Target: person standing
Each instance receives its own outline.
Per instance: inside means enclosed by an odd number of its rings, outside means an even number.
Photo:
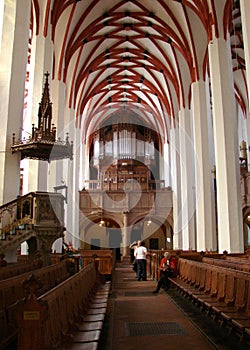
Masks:
[[[146,261],[147,249],[144,242],[138,241],[138,243],[134,253],[135,255],[136,262],[137,266],[137,281],[141,281],[141,280],[145,281],[147,280],[146,275]]]
[[[135,257],[135,250],[137,246],[137,241],[134,241],[134,242],[130,244],[129,249],[130,247],[130,261],[133,265],[133,267],[132,268],[136,275],[136,279],[137,277],[137,263]]]
[[[130,262],[133,263],[135,259],[134,251],[137,246],[137,241],[132,242],[129,246],[130,252]]]

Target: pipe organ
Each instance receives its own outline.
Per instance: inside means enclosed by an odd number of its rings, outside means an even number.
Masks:
[[[156,159],[158,151],[157,134],[153,131],[140,125],[124,123],[120,124],[116,123],[102,128],[95,132],[92,139],[92,144],[90,154],[90,182],[95,179],[100,187],[109,190],[123,190],[125,185],[130,183],[134,180],[140,183],[142,189],[146,190],[154,188],[156,179],[159,179],[157,167],[158,163]]]
[[[136,126],[123,124],[112,126],[112,130],[106,130],[106,128],[101,129],[95,133],[94,138],[93,165],[98,167],[100,159],[109,158],[113,158],[114,160],[123,159],[137,159],[147,163],[155,158],[155,138],[152,131],[146,128],[143,128],[143,132],[136,130]]]

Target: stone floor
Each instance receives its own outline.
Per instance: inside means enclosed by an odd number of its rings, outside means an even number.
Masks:
[[[112,283],[112,288],[108,303],[108,308],[100,342],[97,350],[142,350],[165,349],[174,350],[178,349],[185,350],[202,350],[217,349],[221,350],[232,349],[236,350],[239,349],[243,350],[250,349],[250,345],[240,342],[236,336],[230,336],[227,329],[219,328],[219,325],[208,316],[201,312],[196,306],[192,305],[175,290],[171,288],[168,292],[161,290],[157,296],[152,293],[157,283],[148,277],[148,281],[137,281],[132,270],[132,265],[128,262],[117,262]]]

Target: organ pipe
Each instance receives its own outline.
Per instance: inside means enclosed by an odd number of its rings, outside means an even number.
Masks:
[[[154,159],[155,155],[155,145],[153,139],[152,141],[151,132],[147,130],[144,135],[139,134],[133,129],[127,125],[128,130],[123,127],[119,126],[113,127],[112,134],[110,132],[108,139],[101,128],[95,135],[94,142],[94,165],[99,165],[99,159],[103,159],[105,157],[111,157],[115,159],[127,159],[139,157],[143,157],[148,160]]]

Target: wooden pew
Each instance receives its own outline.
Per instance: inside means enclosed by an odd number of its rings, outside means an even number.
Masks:
[[[246,275],[241,273],[237,273],[234,279],[235,289],[235,299],[233,305],[228,307],[229,306],[221,306],[220,309],[220,314],[219,314],[223,321],[229,322],[231,323],[233,317],[240,312],[245,311],[247,302],[248,294],[249,277]]]
[[[15,263],[15,264],[3,267],[0,267],[0,281],[4,280],[5,279],[13,277],[33,270],[38,269],[42,267],[42,261],[38,260],[35,260],[35,261],[28,263]]]
[[[35,324],[36,328],[40,327],[39,335],[40,339],[39,344],[35,345],[36,339],[32,340],[33,331],[28,331],[25,325],[25,321],[21,316],[19,331],[19,342],[22,346],[18,350],[27,350],[27,344],[34,344],[31,350],[46,349],[72,349],[76,348],[81,349],[84,344],[88,343],[88,348],[91,350],[97,349],[97,345],[101,334],[101,330],[106,311],[107,299],[109,294],[110,282],[103,284],[101,283],[95,262],[91,263],[72,276],[37,299],[38,304],[42,307],[46,306],[46,316],[41,324]],[[29,299],[23,304],[23,310],[26,310],[29,303]],[[36,335],[38,330],[33,330]]]
[[[250,336],[250,283],[248,283],[247,290],[246,306],[245,309],[241,312],[233,312],[235,313],[231,314],[231,318],[230,320],[232,324],[232,326],[239,334],[242,339],[245,333],[246,334],[249,336]]]
[[[234,269],[247,272],[250,272],[250,260],[245,258],[245,259],[237,257],[225,257],[224,259],[220,259],[208,257],[206,257],[206,256],[202,258],[202,262],[203,262],[217,266]]]
[[[104,276],[108,279],[112,276],[115,264],[115,251],[110,249],[90,250],[81,249],[80,248],[79,253],[81,255],[82,267],[84,267],[88,265],[93,259],[93,257],[97,263],[98,261],[98,273]]]
[[[206,310],[213,318],[218,320],[221,324],[225,324],[231,330],[238,332],[242,335],[250,335],[250,273],[245,272],[201,262],[188,260],[180,258],[178,264],[178,276],[170,279],[175,287],[182,291],[183,294],[188,297],[199,306]],[[205,275],[205,279],[200,277]]]
[[[67,260],[60,263],[38,269],[31,272],[30,271],[20,275],[1,281],[0,282],[0,349],[3,344],[8,344],[11,340],[15,338],[17,333],[17,322],[15,312],[17,308],[17,303],[22,300],[27,296],[27,292],[25,290],[22,286],[23,281],[27,279],[32,274],[39,280],[40,280],[43,287],[37,290],[37,295],[41,295],[46,291],[52,288],[60,282],[65,279],[69,277],[68,266]]]

